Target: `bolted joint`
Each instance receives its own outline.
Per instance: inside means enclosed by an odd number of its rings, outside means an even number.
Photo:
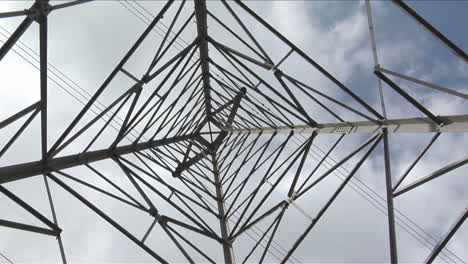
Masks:
[[[283,72],[281,70],[277,69],[274,70],[274,75],[278,78],[280,78],[283,74]]]
[[[140,82],[145,84],[149,82],[151,79],[150,75],[147,74],[145,75],[141,78]]]
[[[58,234],[56,234],[56,239],[60,238],[61,234],[61,233],[64,231],[60,228],[59,228],[54,231]]]
[[[233,241],[228,238],[223,239],[221,240],[222,244],[223,244],[229,247],[232,247]]]
[[[441,123],[438,123],[438,128],[436,129],[440,132],[443,127],[444,127],[445,123],[442,121],[439,122]],[[436,117],[440,120],[442,119],[440,117],[442,116],[438,115]]]
[[[276,67],[274,63],[270,60],[266,60],[264,63],[270,68],[268,69],[272,71],[276,69]]]
[[[143,79],[142,77],[142,81],[141,79],[138,83],[135,84],[135,88],[134,92],[136,93],[141,91],[143,88],[143,83],[144,85]]]
[[[149,214],[157,219],[159,218],[159,214],[157,209],[153,207],[151,207],[149,211]]]
[[[178,166],[175,171],[172,172],[172,176],[175,178],[179,178],[181,176],[181,172],[182,172],[180,168]]]
[[[29,17],[38,23],[41,23],[48,15],[51,11],[51,5],[50,5],[48,0],[36,0],[36,1],[33,5],[28,11],[28,17]]]
[[[166,225],[168,222],[167,218],[163,215],[159,215],[155,217],[158,223],[163,224],[161,225]]]
[[[240,90],[241,96],[244,97],[245,97],[247,93],[247,89],[245,87],[241,87]]]

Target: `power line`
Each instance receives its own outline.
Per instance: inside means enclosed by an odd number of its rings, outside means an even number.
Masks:
[[[438,241],[418,225],[402,212],[395,207],[395,211],[402,215],[405,219],[409,220],[410,224],[406,221],[397,216],[395,217],[408,227],[412,231],[422,238],[418,238],[412,233],[398,222],[396,223],[420,243],[430,250],[436,245]],[[385,199],[366,184],[357,178],[352,178],[349,187],[353,190],[359,195],[370,203],[375,208],[386,215],[387,215],[386,206],[380,203],[377,199],[373,197],[372,193],[383,201],[385,201]],[[345,172],[350,173],[344,166],[340,166],[337,170],[331,173],[343,181],[344,173],[340,169],[344,170]],[[444,248],[444,252],[441,254],[448,258],[453,262],[457,262],[446,255],[445,250],[454,256],[463,263],[465,262],[453,252],[447,248]],[[252,98],[264,107],[269,111],[271,111],[271,109],[258,99],[255,97]],[[326,163],[333,165],[329,160],[330,159],[335,163],[337,162],[330,157],[325,158]],[[256,109],[249,105],[247,106],[258,114],[260,114]],[[371,192],[371,194],[360,187],[359,188],[359,184],[363,186]],[[313,146],[320,150],[322,153],[326,153],[316,145],[314,143]],[[417,231],[416,228],[422,231],[424,235]],[[293,137],[292,141],[296,144],[298,144]],[[303,135],[299,134],[305,139],[307,138]],[[417,227],[411,227],[410,223]],[[429,237],[433,242],[429,241],[427,237]],[[313,157],[309,151],[308,155]],[[379,208],[380,205],[383,209]],[[338,175],[337,172],[340,174],[342,175]],[[368,197],[364,196],[367,195]]]
[[[0,256],[2,256],[8,263],[13,264],[13,262],[8,258],[1,252],[0,251]]]

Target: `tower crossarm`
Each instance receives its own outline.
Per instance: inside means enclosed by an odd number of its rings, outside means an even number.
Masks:
[[[428,118],[421,117],[402,119],[391,119],[383,121],[379,121],[379,124],[369,121],[344,122],[319,124],[321,126],[316,127],[305,125],[300,125],[292,127],[285,126],[274,128],[275,127],[252,128],[243,129],[225,128],[225,131],[240,134],[260,134],[258,133],[269,134],[275,133],[288,134],[291,132],[297,133],[310,134],[315,131],[319,134],[340,134],[363,133],[372,133],[386,127],[389,133],[421,133],[444,132],[468,132],[468,115],[452,115],[448,116],[442,116],[438,117],[443,121],[443,126],[438,126]]]

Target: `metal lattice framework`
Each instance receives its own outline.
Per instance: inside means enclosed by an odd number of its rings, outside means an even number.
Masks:
[[[468,159],[464,157],[412,182],[405,179],[440,136],[446,133],[466,133],[468,129],[468,115],[438,116],[397,83],[396,78],[419,84],[440,93],[467,100],[467,94],[383,68],[378,63],[369,1],[366,2],[382,111],[376,110],[368,101],[341,82],[241,1],[221,1],[223,7],[241,31],[236,31],[208,9],[205,0],[185,1],[168,1],[154,17],[145,30],[74,119],[68,122],[57,139],[50,142],[47,119],[49,111],[58,111],[48,107],[48,17],[63,8],[73,8],[88,1],[74,1],[52,6],[48,1],[36,0],[30,8],[23,11],[0,13],[0,18],[24,16],[24,20],[0,48],[0,61],[12,50],[25,32],[35,23],[39,24],[40,100],[0,122],[0,136],[15,123],[24,122],[0,150],[0,158],[8,151],[37,116],[40,120],[41,160],[0,167],[0,192],[39,220],[44,226],[38,226],[0,219],[0,226],[32,232],[57,238],[63,262],[66,262],[66,247],[62,242],[62,231],[55,210],[50,186],[51,181],[73,196],[159,262],[169,263],[170,257],[145,242],[155,226],[159,226],[188,262],[195,262],[195,253],[204,261],[215,262],[214,254],[184,235],[200,236],[221,248],[225,263],[253,261],[262,263],[268,254],[273,254],[281,263],[299,261],[294,254],[346,187],[358,188],[360,183],[353,177],[371,157],[380,157],[384,170],[379,176],[386,185],[382,207],[388,218],[388,237],[391,263],[398,263],[396,226],[402,223],[393,203],[396,198],[466,164]],[[78,184],[123,204],[130,211],[142,211],[154,220],[142,238],[138,237],[74,187]],[[393,180],[389,136],[402,133],[432,134],[432,138],[408,166],[406,171]],[[43,176],[53,218],[32,206],[8,188],[8,183],[23,181],[34,176]],[[332,83],[344,97],[338,97],[316,88],[306,80],[301,80],[281,65],[291,56],[297,56],[314,71]],[[141,60],[145,68],[141,79],[126,66],[165,15],[171,22],[149,59]],[[275,237],[282,227],[282,221],[289,211],[295,209],[310,220],[283,252],[270,252],[276,246]],[[420,112],[423,117],[387,119],[382,91],[383,84]],[[340,177],[340,183],[312,216],[302,208],[299,202],[332,175]],[[401,0],[393,0],[395,4],[456,54],[464,63],[468,62],[468,55]],[[286,49],[285,56],[276,61],[265,49],[254,32],[240,16],[240,12],[258,26],[271,33]],[[455,254],[444,247],[467,218],[466,208],[440,241],[432,241],[426,262],[430,263],[438,257],[451,259]],[[131,84],[107,105],[100,102],[118,75]],[[233,257],[237,241],[251,232],[257,232],[256,242],[247,250],[242,259]],[[214,23],[239,43],[230,45],[208,33],[208,23]],[[112,180],[100,166],[102,162],[109,162],[127,182]],[[195,38],[180,45],[178,37],[186,31],[195,33]],[[317,145],[322,137],[330,143],[317,155]],[[103,180],[102,185],[82,178],[83,173]],[[177,53],[170,53],[176,45],[182,46]],[[182,16],[187,9],[191,9],[187,18]],[[92,117],[88,115],[94,109],[98,109]],[[339,158],[330,162],[332,155]]]

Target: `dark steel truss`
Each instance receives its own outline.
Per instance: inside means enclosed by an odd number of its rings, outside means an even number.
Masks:
[[[418,110],[423,117],[399,119],[387,119],[385,111],[378,111],[365,99],[343,83],[300,49],[240,0],[220,1],[243,32],[236,32],[208,9],[205,0],[195,0],[192,14],[177,29],[176,22],[182,21],[181,13],[186,7],[187,1],[168,1],[158,13],[107,78],[55,141],[50,142],[47,119],[49,111],[57,111],[48,107],[48,16],[65,8],[73,8],[88,1],[79,0],[53,6],[45,0],[36,0],[29,10],[0,13],[0,17],[25,16],[23,21],[0,49],[0,61],[8,54],[27,30],[35,23],[39,24],[40,100],[0,122],[0,134],[13,124],[25,119],[24,123],[0,150],[0,160],[36,117],[40,118],[41,160],[0,167],[0,192],[43,223],[44,227],[0,219],[0,226],[43,234],[57,238],[63,263],[67,261],[54,203],[49,185],[53,183],[73,196],[159,262],[168,263],[171,259],[145,243],[153,228],[159,225],[188,262],[194,263],[193,252],[214,263],[212,254],[184,236],[181,229],[206,238],[221,246],[225,263],[254,261],[263,262],[268,254],[273,254],[282,263],[299,261],[294,254],[346,187],[355,189],[357,180],[353,177],[373,153],[381,152],[385,185],[384,213],[388,216],[388,236],[391,263],[398,263],[396,226],[402,224],[393,203],[396,198],[468,163],[467,157],[446,165],[428,175],[410,183],[404,180],[441,134],[468,131],[468,115],[438,116],[389,77],[398,77],[459,98],[468,99],[467,94],[388,70],[377,64],[374,72],[377,78]],[[154,219],[144,236],[139,238],[73,186],[85,187],[149,215]],[[404,173],[393,182],[389,135],[396,133],[429,133],[433,137]],[[170,25],[142,77],[138,78],[125,66],[169,9],[174,12]],[[338,99],[297,78],[280,66],[292,54],[299,57],[338,88],[350,101]],[[38,176],[43,177],[53,218],[49,218],[8,189],[8,183],[21,181]],[[286,250],[278,253],[275,238],[283,220],[293,206],[310,219],[310,223]],[[297,202],[316,189],[313,187],[339,172],[342,181],[313,217],[304,211]],[[239,15],[240,11],[275,36],[289,50],[282,59],[274,61]],[[401,0],[392,1],[466,63],[468,59],[467,54]],[[84,118],[98,102],[118,74],[130,79],[133,84],[111,103],[103,107],[90,121]],[[466,208],[440,241],[431,244],[430,253],[424,262],[430,263],[438,256],[449,259],[455,255],[444,247],[468,217]],[[236,46],[214,38],[208,32],[208,22],[217,24],[246,47],[248,52],[239,51]],[[256,241],[242,260],[234,258],[236,239],[257,231]],[[196,36],[173,56],[168,51],[182,32],[188,31],[192,19],[196,20]],[[112,162],[129,181],[126,185],[119,185],[95,165],[103,161]],[[314,143],[325,135],[336,136],[334,142],[322,152],[312,171],[308,167],[317,148]],[[114,193],[74,175],[72,168],[81,168],[114,188]],[[86,143],[82,151],[64,155],[92,127],[101,126]],[[114,128],[117,132],[107,148],[94,148],[105,132]],[[313,104],[336,122],[322,122],[320,117],[308,108],[307,104]],[[272,196],[287,185],[287,195],[280,200],[272,201]],[[155,200],[156,196],[178,214],[166,213]],[[353,114],[357,120],[345,120],[336,109]],[[330,164],[327,158],[340,151],[340,159]],[[269,223],[267,230],[259,230],[258,223]],[[344,163],[351,165],[344,175],[341,169]],[[253,252],[261,252],[258,259],[253,259]],[[355,147],[339,149],[346,144]],[[212,226],[213,219],[220,225]],[[361,135],[360,139],[349,134]]]

